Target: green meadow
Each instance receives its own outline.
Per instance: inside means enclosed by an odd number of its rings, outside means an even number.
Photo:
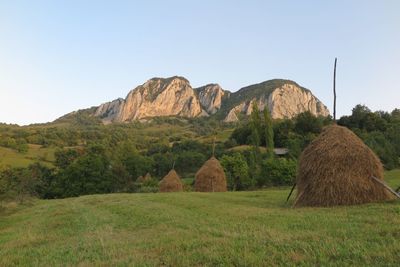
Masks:
[[[54,156],[55,148],[44,148],[39,145],[29,144],[28,149],[26,153],[20,153],[13,149],[0,146],[0,166],[23,167],[27,167],[27,166],[36,162],[39,162],[49,167],[51,167],[54,160]]]
[[[291,208],[291,203],[284,203],[290,189],[286,187],[258,191],[215,193],[164,193],[91,195],[74,198],[55,200],[33,200],[26,204],[6,208],[0,216],[0,266],[69,266],[73,265],[88,266],[272,266],[276,265],[361,266],[398,266],[400,261],[400,201],[344,207],[324,208]],[[386,179],[392,187],[400,185],[400,170],[386,172]]]

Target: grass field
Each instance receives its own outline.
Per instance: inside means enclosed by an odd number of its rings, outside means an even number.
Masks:
[[[37,200],[29,205],[19,206],[12,213],[0,215],[0,266],[24,265],[37,266],[71,265],[130,266],[272,266],[276,265],[363,266],[398,266],[400,262],[400,201],[347,207],[294,209],[284,203],[289,188],[277,188],[263,191],[247,192],[203,193],[135,194],[94,195],[60,200]],[[400,170],[387,172],[387,180],[393,186],[400,185]]]
[[[22,167],[26,167],[34,162],[39,161],[44,164],[48,166],[52,166],[52,162],[54,161],[54,156],[55,148],[43,148],[39,145],[28,144],[28,151],[25,153],[20,153],[15,150],[9,148],[1,147],[0,145],[0,166]]]

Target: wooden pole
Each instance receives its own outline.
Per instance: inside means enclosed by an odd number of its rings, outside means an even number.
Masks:
[[[400,195],[391,188],[383,181],[373,176],[371,176],[372,179],[381,185],[393,194],[398,198],[400,199]]]
[[[294,183],[288,196],[286,202],[287,203],[291,196],[296,186],[296,183]]]
[[[334,66],[334,70],[333,85],[334,98],[333,111],[334,121],[336,124],[336,72],[337,58],[335,58]]]

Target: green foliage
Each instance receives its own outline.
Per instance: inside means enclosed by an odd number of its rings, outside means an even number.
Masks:
[[[136,193],[155,193],[159,191],[159,188],[158,181],[154,180],[156,179],[152,179],[150,180],[145,182],[141,184],[138,184],[135,190]]]
[[[274,136],[272,120],[271,116],[267,107],[265,107],[263,113],[264,117],[265,137],[265,142],[266,152],[268,156],[268,157],[272,158],[274,155]]]
[[[15,200],[21,203],[25,201],[28,197],[37,196],[38,189],[41,185],[41,177],[33,172],[29,168],[6,168],[0,172],[0,200]]]
[[[380,111],[376,112],[372,112],[369,108],[363,105],[357,105],[352,111],[351,116],[344,116],[339,119],[338,124],[349,128],[359,136],[380,158],[386,169],[398,168],[400,165],[399,156],[400,158],[400,112],[396,109],[389,113]]]
[[[105,153],[104,148],[99,145],[89,148],[86,154],[78,158],[65,168],[60,171],[59,176],[59,188],[61,196],[64,197],[77,196],[86,194],[107,193],[111,192],[114,184],[111,168],[111,162]]]
[[[249,135],[250,137],[252,133],[251,126],[250,128],[248,124],[242,124],[244,125],[240,125],[236,128],[235,128],[230,137],[230,140],[233,140],[234,143],[242,145],[247,145],[251,144],[249,141]]]
[[[154,164],[154,174],[158,177],[163,177],[171,170],[173,166],[175,161],[174,156],[171,152],[167,152],[165,153],[157,153],[152,155],[152,157]]]
[[[119,158],[122,164],[133,179],[135,179],[140,176],[144,175],[149,172],[152,172],[154,164],[153,158],[144,156],[140,154],[133,148],[131,148],[131,151],[127,150],[122,153]]]
[[[255,184],[253,182],[249,176],[249,169],[246,160],[242,154],[236,152],[231,155],[225,155],[221,158],[220,162],[224,169],[227,179],[229,189],[235,191],[248,189]]]
[[[252,151],[249,164],[250,168],[250,174],[255,180],[259,175],[259,166],[261,158],[260,147],[259,149],[260,144],[260,140],[262,131],[261,120],[258,106],[256,102],[254,102],[252,106],[251,121],[250,120],[251,134],[251,139]]]
[[[323,126],[330,123],[330,119],[313,116],[310,112],[306,112],[300,114],[291,120],[287,119],[271,121],[268,115],[264,113],[264,119],[260,128],[264,128],[264,130],[257,131],[257,127],[254,127],[253,118],[250,123],[249,123],[238,126],[232,133],[229,140],[234,140],[239,145],[252,144],[256,143],[267,147],[267,143],[270,143],[267,152],[271,150],[271,146],[281,147],[289,149],[289,156],[296,159],[307,144],[308,145],[321,131]],[[258,142],[254,139],[258,137]],[[255,118],[257,122],[259,118]],[[273,126],[269,126],[270,123]],[[253,169],[255,168],[251,167],[249,168]]]
[[[146,123],[137,122],[125,124],[102,125],[90,119],[87,111],[78,112],[78,116],[65,118],[52,124],[34,125],[21,127],[14,125],[0,124],[0,168],[5,168],[11,178],[2,178],[0,191],[3,196],[8,195],[15,197],[19,194],[25,196],[33,194],[42,198],[56,198],[86,194],[120,192],[153,192],[157,184],[139,186],[134,182],[138,176],[151,173],[155,183],[167,173],[175,161],[175,168],[182,177],[193,177],[196,172],[212,154],[212,139],[217,138],[215,156],[225,161],[230,189],[241,190],[252,187],[256,180],[259,186],[288,184],[291,159],[297,159],[302,151],[320,132],[323,127],[331,122],[331,118],[317,118],[308,113],[300,114],[292,119],[272,120],[265,110],[262,118],[255,103],[251,117],[244,119],[238,127],[218,121],[217,117],[188,119],[168,117],[154,118]],[[390,112],[371,112],[367,107],[359,105],[354,108],[352,115],[340,118],[339,123],[349,127],[375,151],[387,169],[399,167],[400,147],[400,109]],[[263,151],[271,152],[275,143],[276,147],[289,149],[289,153],[285,155],[286,163],[280,159],[266,163],[264,159],[272,157]],[[232,150],[236,152],[239,144],[240,154],[232,154]],[[24,167],[14,170],[8,166]],[[40,165],[29,165],[40,160]],[[264,170],[272,169],[270,175]],[[250,90],[245,93],[250,95],[254,88]],[[247,145],[252,145],[252,149],[246,149]],[[190,190],[190,185],[185,189]]]
[[[176,159],[175,168],[180,174],[185,176],[191,174],[195,173],[203,164],[206,160],[207,159],[205,155],[201,153],[197,152],[185,151],[180,152],[182,153],[177,154]]]
[[[295,120],[294,131],[300,134],[312,133],[317,134],[321,132],[323,125],[323,118],[314,116],[311,112],[307,111],[296,116]]]
[[[390,143],[385,137],[385,135],[381,132],[372,132],[368,134],[367,133],[365,137],[364,138],[365,143],[373,150],[384,163],[385,168],[390,170],[395,168],[399,166],[399,159],[394,148]]]
[[[295,160],[293,160],[282,158],[270,158],[262,161],[262,171],[261,178],[258,182],[259,186],[270,185],[278,186],[285,185],[292,185],[296,177],[297,163]]]
[[[252,106],[251,121],[250,123],[251,127],[251,139],[252,143],[251,144],[253,145],[255,150],[258,150],[260,145],[260,139],[262,130],[261,121],[258,105],[255,101]]]
[[[81,153],[78,150],[74,149],[59,149],[55,151],[55,161],[54,165],[59,168],[64,169],[70,165],[76,158],[78,158]]]

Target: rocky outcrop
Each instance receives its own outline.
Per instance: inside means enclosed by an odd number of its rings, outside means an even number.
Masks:
[[[267,106],[273,119],[286,118],[291,118],[300,113],[308,111],[317,116],[329,116],[329,110],[310,91],[289,80],[272,80],[246,87],[234,93],[224,90],[217,84],[210,84],[196,89],[192,88],[188,80],[182,77],[175,76],[170,78],[154,78],[130,91],[125,99],[118,99],[98,106],[92,115],[101,119],[103,123],[120,122],[127,122],[137,120],[145,120],[152,117],[161,116],[178,116],[192,118],[215,114],[226,122],[234,122],[239,120],[239,114],[251,115],[253,103],[257,103],[260,110]]]
[[[286,84],[281,87],[274,90],[272,94],[268,97],[268,104],[271,114],[272,118],[291,118],[295,116],[300,113],[307,111],[311,112],[315,116],[329,116],[329,111],[326,106],[309,91],[301,88],[292,84]]]
[[[99,106],[94,115],[103,118],[103,122],[125,122],[158,116],[172,116],[195,117],[201,114],[202,110],[198,99],[195,92],[187,80],[181,77],[173,77],[168,79],[158,78],[154,78],[139,86],[129,92],[125,100],[116,100]]]
[[[229,97],[230,92],[226,91],[225,91],[217,84],[210,84],[196,89],[198,92],[198,97],[203,109],[209,114],[215,114],[221,107],[222,101],[224,97]]]
[[[103,123],[107,124],[110,123],[117,117],[121,110],[125,102],[124,99],[120,98],[113,101],[105,103],[99,106],[96,110],[94,114],[94,116],[98,117],[102,119]]]
[[[263,95],[263,94],[248,101],[243,102],[230,109],[224,120],[226,122],[234,122],[238,120],[238,114],[240,113],[250,115],[252,111],[252,105],[256,102],[260,110],[263,110],[265,106],[267,106],[273,119],[292,118],[298,114],[307,111],[311,112],[315,116],[329,116],[329,109],[309,91],[294,84],[285,83],[281,86],[272,90],[268,95]]]

